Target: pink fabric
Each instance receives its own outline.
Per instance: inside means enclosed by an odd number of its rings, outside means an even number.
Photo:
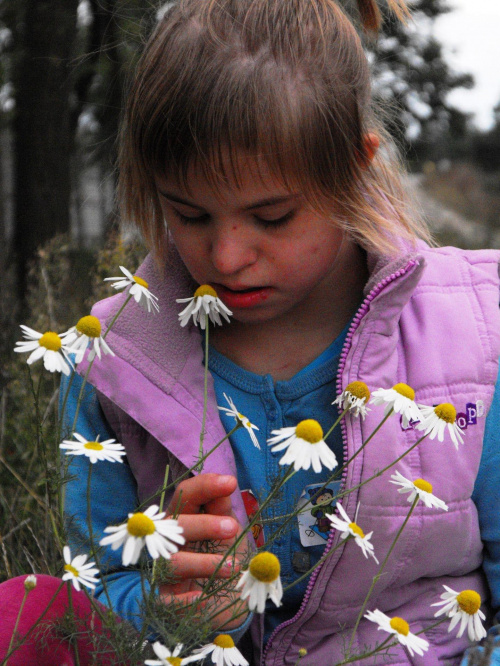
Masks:
[[[75,666],[75,649],[57,628],[58,621],[62,619],[68,609],[68,590],[66,582],[61,586],[61,580],[47,575],[37,575],[37,586],[28,593],[18,624],[17,633],[20,639],[25,636],[43,615],[42,620],[30,633],[26,641],[12,655],[8,661],[8,666]],[[108,646],[99,645],[99,656],[94,655],[95,649],[93,641],[102,631],[102,625],[98,616],[84,592],[78,592],[72,588],[71,592],[74,615],[76,619],[76,630],[79,634],[77,644],[80,666],[123,664]],[[24,583],[26,575],[8,580],[0,585],[0,661],[5,659],[25,592]],[[108,609],[96,602],[99,608],[109,614]],[[54,595],[54,600],[47,612],[43,614]],[[20,643],[16,641],[13,646]]]

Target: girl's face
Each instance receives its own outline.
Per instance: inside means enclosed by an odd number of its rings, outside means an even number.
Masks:
[[[211,284],[225,304],[231,309],[236,320],[243,323],[260,323],[285,317],[297,323],[306,312],[315,312],[317,316],[328,311],[327,304],[342,272],[339,268],[343,233],[334,223],[310,208],[300,192],[288,190],[252,158],[242,158],[240,188],[232,180],[215,190],[198,170],[194,169],[188,174],[189,194],[175,179],[157,178],[157,187],[165,219],[179,254],[197,284]]]

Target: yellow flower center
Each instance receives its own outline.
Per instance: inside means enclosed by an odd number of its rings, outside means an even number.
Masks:
[[[70,572],[76,577],[80,576],[79,575],[79,571],[70,564],[65,564],[64,569],[69,572]]]
[[[481,603],[481,597],[476,591],[472,590],[465,590],[457,595],[456,599],[460,609],[470,615],[474,615],[480,609]]]
[[[39,345],[44,347],[49,350],[55,351],[59,351],[62,346],[62,342],[59,336],[54,332],[47,331],[49,332],[45,332],[39,340]]]
[[[230,636],[225,634],[221,634],[214,639],[213,642],[217,647],[220,647],[224,649],[232,648],[236,647],[233,640]]]
[[[182,660],[181,658],[177,657],[167,657],[166,661],[173,665],[174,666],[181,666]]]
[[[411,387],[404,383],[398,383],[392,387],[395,391],[410,400],[415,400],[415,391]]]
[[[93,442],[88,442],[84,444],[84,448],[97,451],[103,450],[103,448],[102,444],[96,441],[91,441]]]
[[[149,288],[149,285],[147,281],[142,278],[138,276],[134,275],[133,278],[134,281],[141,286],[147,289]]]
[[[273,554],[269,552],[263,552],[253,557],[250,563],[249,569],[252,576],[259,581],[265,583],[270,583],[274,581],[279,577],[280,571],[280,563],[277,557]]]
[[[409,635],[409,624],[405,620],[401,618],[396,616],[390,620],[390,624],[391,628],[395,630],[396,632],[405,636]]]
[[[453,405],[449,403],[438,404],[434,409],[435,414],[442,420],[448,423],[455,423],[456,417],[456,411]]]
[[[243,414],[239,413],[238,412],[238,416],[239,420],[243,422],[248,421],[248,420]]]
[[[357,535],[364,539],[365,535],[363,531],[356,523],[352,522],[350,522],[348,527]]]
[[[206,296],[205,295],[211,296],[215,298],[217,298],[217,292],[209,285],[201,285],[201,286],[197,288],[194,294],[194,298]]]
[[[153,534],[156,528],[154,523],[146,514],[139,512],[132,515],[127,522],[127,529],[130,535],[137,537],[144,537]]]
[[[363,382],[359,381],[356,381],[349,383],[345,390],[347,392],[359,399],[364,399],[367,403],[370,397],[370,392],[367,385]]]
[[[310,443],[311,444],[315,444],[319,442],[323,439],[323,431],[319,423],[315,420],[311,419],[307,419],[300,422],[296,427],[296,436]]]
[[[430,483],[420,478],[413,481],[413,485],[420,490],[424,491],[428,493],[432,493],[433,488],[431,483]]]
[[[101,334],[101,325],[98,319],[92,315],[88,315],[81,318],[76,325],[76,330],[80,333],[88,336],[94,338],[99,338]]]
[[[300,657],[303,657],[307,655],[308,653],[306,649],[304,648],[300,648],[298,653]]]

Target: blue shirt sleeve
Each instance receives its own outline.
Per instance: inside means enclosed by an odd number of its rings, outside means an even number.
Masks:
[[[122,524],[130,512],[134,512],[138,505],[136,482],[127,463],[100,461],[93,465],[85,455],[63,455],[64,495],[65,524],[68,541],[72,554],[83,553],[91,555],[100,571],[100,581],[105,578],[106,590],[101,582],[97,585],[94,596],[102,603],[110,607],[119,615],[141,630],[140,607],[143,596],[143,584],[147,593],[150,588],[147,580],[142,581],[139,569],[131,567],[124,568],[121,561],[122,549],[114,551],[110,546],[103,548],[98,545],[106,526]],[[86,384],[74,432],[78,433],[89,441],[115,439],[102,411],[94,387]],[[71,431],[83,380],[76,372],[69,388],[65,411],[61,416],[63,436],[71,438]],[[63,376],[60,394],[60,405],[62,405],[70,380]]]
[[[491,595],[491,605],[494,612],[496,623],[500,622],[500,472],[500,375],[498,376],[493,401],[486,420],[482,457],[472,497],[477,509],[481,536],[484,546],[483,568],[487,579]],[[494,627],[489,631],[489,635],[498,645],[493,651],[489,663],[500,665],[500,637],[498,633],[498,627]],[[484,648],[476,647],[467,651],[460,666],[467,666],[472,652],[482,652]]]

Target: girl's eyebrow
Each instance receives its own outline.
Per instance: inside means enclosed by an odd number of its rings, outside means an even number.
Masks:
[[[264,198],[244,207],[244,210],[251,210],[262,207],[274,205],[297,199],[299,194],[290,194],[273,197]],[[203,209],[198,205],[183,199],[182,198],[167,191],[156,189],[160,195],[177,203],[199,209]]]

